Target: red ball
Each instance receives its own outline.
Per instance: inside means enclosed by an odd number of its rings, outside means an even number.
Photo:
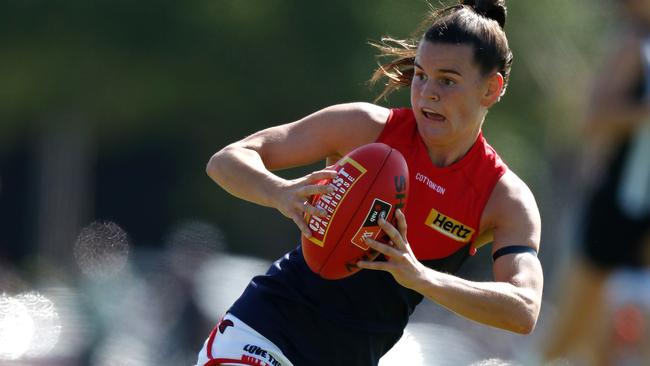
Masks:
[[[388,241],[387,235],[378,227],[378,219],[383,216],[388,222],[393,222],[396,209],[401,208],[406,204],[408,188],[408,166],[402,154],[384,143],[371,143],[357,148],[344,157],[332,168],[339,173],[334,179],[320,182],[318,184],[329,184],[336,189],[332,194],[312,196],[311,203],[328,211],[328,217],[304,216],[312,235],[311,239],[302,235],[301,242],[304,257],[311,270],[326,279],[339,279],[347,277],[359,271],[355,263],[360,260],[374,260],[378,254],[364,243],[363,238],[367,237],[384,242]]]

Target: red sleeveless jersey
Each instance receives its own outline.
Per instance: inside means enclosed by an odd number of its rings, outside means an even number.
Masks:
[[[481,132],[474,144],[463,158],[450,166],[440,168],[433,165],[429,157],[427,149],[419,134],[412,109],[404,108],[391,110],[388,120],[377,141],[388,144],[402,153],[407,161],[410,177],[409,200],[404,210],[408,226],[408,240],[416,257],[420,260],[426,260],[444,258],[472,243],[478,236],[481,215],[495,185],[508,168],[495,151],[487,142]]]

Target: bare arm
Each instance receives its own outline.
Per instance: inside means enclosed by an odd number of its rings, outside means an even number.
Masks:
[[[481,282],[469,281],[453,276],[431,271],[427,277],[434,284],[426,295],[448,308],[470,319],[489,325],[519,333],[530,333],[534,328],[540,310],[543,284],[543,275],[541,265],[536,257],[528,253],[502,255],[493,264],[494,282]],[[541,222],[537,206],[530,190],[514,173],[508,171],[496,186],[486,208],[488,219],[492,222],[494,234],[493,251],[511,245],[524,245],[539,251]]]
[[[342,155],[356,147],[376,140],[390,112],[384,108],[366,103],[352,103],[328,107],[298,121],[265,129],[227,146],[213,155],[207,165],[206,172],[218,185],[235,196],[262,205],[276,208],[293,220],[306,235],[310,234],[302,218],[305,211],[318,216],[325,214],[314,207],[303,203],[312,195],[327,192],[328,187],[315,185],[319,180],[334,177],[334,171],[324,170],[293,180],[288,180],[270,172],[275,170],[310,164],[334,155]]]
[[[543,281],[543,274],[538,259],[530,254],[510,254],[498,258],[493,265],[494,281],[488,282],[469,281],[464,279],[427,268],[416,259],[406,239],[406,222],[403,214],[397,214],[398,229],[383,221],[379,224],[389,235],[396,247],[391,247],[375,241],[368,241],[369,245],[391,258],[386,262],[359,262],[359,267],[389,271],[399,283],[420,293],[432,300],[462,316],[484,324],[523,334],[530,333],[534,328],[540,310]],[[532,195],[526,186],[514,174],[509,172],[501,179],[494,191],[487,208],[494,224],[494,250],[510,245],[523,245],[538,249],[539,245],[540,221],[538,210]]]

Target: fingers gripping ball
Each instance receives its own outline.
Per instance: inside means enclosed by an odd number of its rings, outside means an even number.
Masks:
[[[372,143],[357,148],[341,159],[333,168],[338,175],[330,181],[323,181],[318,184],[329,184],[334,188],[334,192],[326,195],[313,196],[310,203],[327,211],[327,217],[304,215],[313,237],[307,238],[303,234],[301,244],[304,257],[311,270],[326,279],[342,279],[361,270],[355,266],[358,260],[373,260],[378,254],[362,241],[366,237],[382,241],[386,236],[378,226],[378,218],[383,217],[389,222],[393,221],[395,210],[406,205],[408,186],[408,169],[406,161],[400,152],[382,143]]]

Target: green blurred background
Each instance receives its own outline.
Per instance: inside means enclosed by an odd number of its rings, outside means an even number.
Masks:
[[[325,106],[350,101],[371,101],[380,93],[366,84],[377,62],[375,50],[367,44],[389,34],[398,38],[410,36],[430,6],[423,0],[332,0],[325,2],[288,0],[88,1],[4,0],[0,5],[0,266],[22,281],[0,281],[1,292],[16,293],[39,285],[44,277],[76,288],[82,280],[72,252],[81,229],[94,221],[113,221],[128,234],[132,253],[158,253],[180,222],[200,222],[211,226],[229,253],[272,260],[297,244],[298,232],[292,223],[276,212],[235,199],[213,184],[203,171],[210,156],[226,144],[265,127],[295,120]],[[572,217],[578,187],[572,187],[585,93],[596,66],[602,41],[615,27],[610,2],[590,0],[549,0],[541,1],[509,1],[506,29],[515,57],[508,93],[490,112],[483,130],[509,166],[529,184],[538,200],[544,223],[541,257],[547,278],[547,293],[553,289],[555,270],[570,256]],[[407,93],[401,92],[380,104],[395,107],[408,105]],[[317,167],[309,167],[279,173],[295,178]],[[489,271],[489,253],[483,253],[479,267]],[[198,338],[205,337],[210,329],[197,329]]]

